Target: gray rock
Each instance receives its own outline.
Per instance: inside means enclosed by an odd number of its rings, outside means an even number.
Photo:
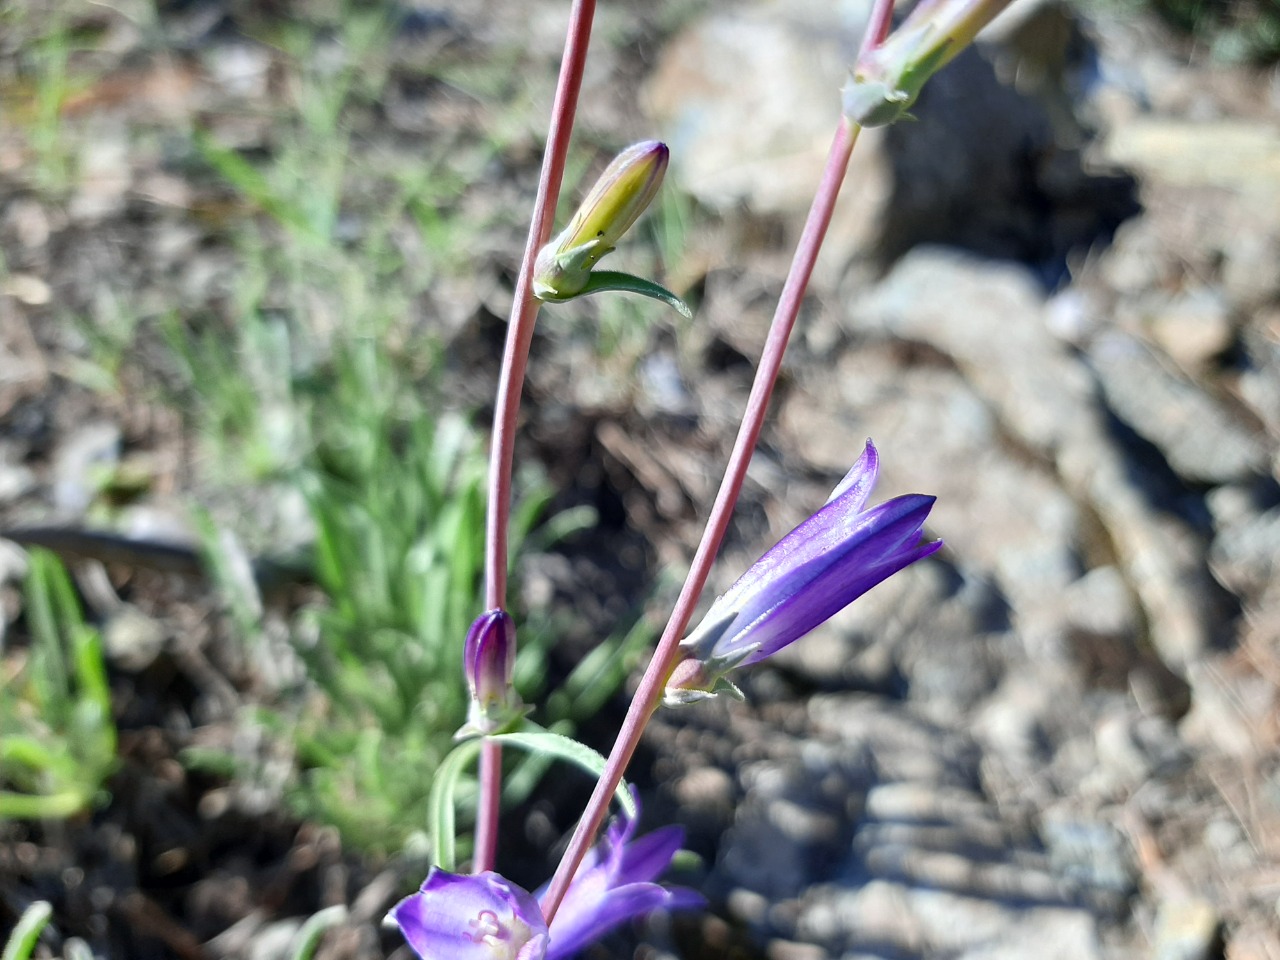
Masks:
[[[803,458],[834,471],[848,460],[848,437],[866,435],[876,438],[881,454],[882,497],[914,490],[938,496],[928,524],[929,532],[945,540],[961,568],[996,583],[1011,606],[1020,629],[1038,636],[1052,634],[1060,617],[1060,593],[1079,577],[1081,564],[1076,552],[1080,519],[1077,507],[1047,471],[1033,464],[1007,456],[989,409],[957,372],[920,368],[898,369],[865,352],[840,359],[835,380],[843,392],[792,393],[779,415]]]
[[[1210,558],[1215,575],[1234,592],[1244,595],[1257,595],[1280,579],[1280,508],[1274,508],[1262,514],[1252,513],[1238,522],[1221,525],[1213,543]]]
[[[1215,945],[1219,941],[1222,921],[1214,907],[1206,901],[1193,899],[1164,901],[1158,909],[1155,923],[1153,951],[1155,960],[1206,960],[1215,955]]]
[[[163,647],[166,635],[163,625],[131,604],[121,604],[108,618],[103,627],[103,643],[106,654],[113,664],[126,670],[136,672],[142,671],[154,661]]]
[[[1242,339],[1247,360],[1238,379],[1237,388],[1241,399],[1264,424],[1272,437],[1280,437],[1280,307],[1258,310],[1244,334]],[[1273,473],[1280,475],[1280,462],[1273,457],[1272,466]]]
[[[1073,539],[1053,541],[1072,530],[1066,502],[1086,503],[1107,528],[1125,578],[1144,607],[1152,641],[1168,664],[1178,670],[1203,651],[1221,622],[1217,596],[1204,568],[1203,550],[1195,535],[1179,519],[1151,507],[1141,482],[1142,472],[1110,435],[1092,377],[1042,321],[1042,295],[1026,270],[950,251],[921,248],[906,256],[878,288],[850,300],[849,323],[853,330],[871,329],[907,342],[923,342],[945,353],[958,367],[965,383],[934,367],[895,370],[863,349],[857,358],[842,358],[836,379],[841,395],[803,409],[812,419],[810,453],[830,448],[830,436],[848,435],[862,416],[876,421],[889,487],[899,467],[914,487],[944,494],[936,509],[937,527],[956,548],[965,550],[1002,526],[1005,493],[1014,504],[1034,502],[1034,491],[1059,483],[1069,498],[1054,492],[1042,503],[1058,505],[991,540],[989,553],[1008,549],[1012,562],[1001,567],[1002,589],[1010,577],[1032,587],[1036,575],[1065,589],[1081,571],[1069,564]],[[1003,428],[1022,444],[1052,459],[1056,478],[1010,456],[999,439]],[[1046,624],[1059,615],[1058,598],[1028,596],[1024,610],[1042,611],[1031,623]],[[969,526],[956,530],[942,527],[947,501],[960,499],[951,509],[966,513]],[[1019,539],[1048,563],[1028,563],[1030,554],[1019,555]],[[979,508],[973,498],[987,496],[989,481],[995,503]],[[975,489],[958,490],[965,476],[982,479]],[[1248,437],[1246,458],[1257,455],[1256,438]],[[1014,475],[1030,479],[1024,490],[1015,492]],[[787,402],[781,416],[802,418]],[[988,474],[988,457],[1001,463]],[[904,440],[889,448],[888,435]],[[931,460],[944,469],[926,469]]]
[[[1093,636],[1116,639],[1134,637],[1140,629],[1140,612],[1132,591],[1119,570],[1114,566],[1103,566],[1092,569],[1068,587],[1064,598],[1065,615],[1072,626]]]
[[[1222,283],[1227,297],[1242,310],[1253,310],[1280,297],[1280,272],[1276,266],[1280,261],[1280,216],[1272,208],[1270,224],[1246,223],[1231,231],[1225,239],[1223,252]]]
[[[1110,443],[1098,434],[1091,443],[1084,437],[1061,448],[1055,462],[1066,486],[1092,506],[1111,538],[1127,580],[1142,604],[1148,623],[1148,635],[1164,663],[1175,671],[1182,671],[1208,648],[1224,627],[1219,593],[1205,569],[1203,546],[1183,522],[1152,507],[1142,489],[1135,484],[1135,467]]]
[[[1120,168],[1138,169],[1150,179],[1181,185],[1212,186],[1244,191],[1260,203],[1274,203],[1280,199],[1280,134],[1268,124],[1259,124],[1243,118],[1207,122],[1166,117],[1141,117],[1113,129],[1102,146],[1102,155],[1106,161]]]
[[[693,22],[666,45],[641,95],[644,108],[672,149],[672,173],[683,189],[711,208],[725,213],[744,207],[758,214],[784,216],[790,223],[799,223],[813,198],[840,115],[840,90],[856,52],[870,7],[868,0],[845,0],[836,4],[813,0],[769,0],[717,10]],[[861,137],[846,183],[847,196],[831,228],[829,246],[838,259],[855,247],[873,245],[889,196],[888,169],[879,145],[884,133],[870,130]]]
[[[1267,449],[1260,436],[1194,384],[1163,366],[1148,348],[1130,336],[1114,330],[1097,338],[1088,351],[1110,407],[1125,422],[1159,448],[1179,475],[1197,482],[1224,483],[1257,474],[1266,465]]]
[[[121,428],[115,423],[100,421],[86,424],[72,431],[59,445],[54,458],[52,498],[58,510],[74,516],[83,513],[96,495],[104,473],[114,468],[120,459],[122,440]]]
[[[288,918],[267,924],[255,934],[248,951],[248,960],[284,960],[292,955],[291,951],[296,937],[302,926],[302,919]]]
[[[1036,279],[1025,268],[942,248],[922,247],[905,256],[879,286],[859,297],[850,297],[848,322],[851,329],[879,331],[902,340],[929,343],[955,360],[979,396],[993,407],[999,419],[1024,442],[1039,450],[1053,449],[1072,428],[1073,418],[1063,413],[1088,406],[1093,391],[1087,375],[1048,330],[1043,319],[1045,296]]]
[[[1127,897],[1136,888],[1138,872],[1131,856],[1127,839],[1109,824],[1074,813],[1050,811],[1041,821],[1040,832],[1050,861],[1056,873],[1080,887],[1114,894],[1117,899]]]
[[[804,214],[821,173],[827,148],[840,115],[839,91],[856,52],[870,6],[865,0],[837,3],[770,1],[713,13],[693,23],[667,45],[643,92],[644,104],[672,147],[673,169],[683,187],[708,206],[724,211],[743,203],[757,213]]]
[[[1236,331],[1229,314],[1229,304],[1220,291],[1205,286],[1179,293],[1150,312],[1147,323],[1152,339],[1185,371],[1194,374],[1228,349],[1234,341]]]

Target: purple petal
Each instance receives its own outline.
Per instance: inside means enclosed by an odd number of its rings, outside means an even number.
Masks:
[[[547,927],[536,901],[529,893],[492,872],[469,876],[455,875],[433,868],[418,893],[403,900],[392,909],[390,916],[400,927],[409,945],[425,960],[541,960],[546,949]]]
[[[863,453],[826,505],[791,531],[747,570],[713,606],[712,610],[741,608],[742,600],[760,586],[768,589],[781,570],[811,559],[813,555],[824,552],[853,533],[848,528],[862,518],[862,511],[878,478],[879,460],[875,446],[868,440]]]
[[[912,563],[940,549],[941,541],[921,543],[921,527],[934,501],[931,497],[911,495],[891,500],[868,512],[859,534],[780,577],[775,590],[753,598],[753,604],[740,615],[731,638],[727,637],[720,653],[760,645],[742,661],[743,665],[758,662],[812,630],[876,585]]]
[[[614,888],[589,910],[579,910],[566,917],[566,908],[569,902],[569,896],[551,923],[547,960],[562,960],[569,957],[622,923],[660,909],[696,908],[705,904],[705,899],[692,890],[668,890],[655,883],[636,883]]]
[[[673,909],[695,908],[705,904],[705,899],[694,891],[677,888],[669,890],[653,882],[668,866],[683,842],[684,832],[679,826],[665,827],[633,840],[637,821],[624,816],[614,822],[608,832],[603,856],[596,847],[576,873],[552,922],[549,933],[548,960],[562,960],[572,955],[616,926],[660,908]],[[544,886],[535,894],[540,900],[547,890]]]
[[[862,511],[878,479],[879,463],[878,452],[869,438],[858,460],[842,480],[833,490],[826,502],[828,504],[843,497],[847,493],[853,493],[853,498],[849,502],[849,509]]]
[[[653,881],[667,869],[684,842],[684,830],[678,826],[667,826],[649,833],[632,843],[624,849],[617,873],[614,878],[615,883],[624,884]]]

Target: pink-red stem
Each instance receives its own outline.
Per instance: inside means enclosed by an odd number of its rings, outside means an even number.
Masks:
[[[638,744],[644,728],[662,698],[664,688],[679,658],[678,646],[703,589],[724,536],[756,444],[789,338],[833,212],[834,206],[859,129],[842,119],[831,147],[820,185],[813,202],[770,328],[745,413],[717,497],[690,570],[661,639],[633,699],[603,773],[574,832],[541,904],[548,923],[556,913],[573,877],[603,821],[611,798]]]
[[[511,503],[511,480],[519,407],[539,301],[532,294],[532,276],[537,253],[550,238],[584,71],[596,0],[574,0],[572,7],[532,220],[514,294],[497,394],[490,454],[485,560],[485,609],[506,609],[508,563],[508,531]],[[501,747],[489,741],[481,747],[477,819],[473,871],[491,870],[495,861],[501,788]]]

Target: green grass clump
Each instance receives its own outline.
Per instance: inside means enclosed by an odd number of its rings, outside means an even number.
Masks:
[[[449,380],[441,325],[422,308],[436,284],[469,276],[507,211],[471,201],[469,185],[490,176],[508,138],[524,135],[518,112],[498,110],[488,131],[451,131],[404,150],[378,126],[378,103],[388,76],[393,37],[386,11],[352,3],[320,27],[255,20],[279,72],[280,98],[248,106],[274,111],[264,139],[243,152],[215,112],[201,115],[202,130],[163,132],[175,165],[218,196],[199,224],[204,242],[236,257],[215,300],[191,307],[175,296],[163,315],[125,288],[112,293],[105,323],[77,321],[87,356],[72,358],[68,375],[90,388],[119,393],[125,373],[182,412],[194,439],[190,474],[202,514],[210,563],[247,656],[250,693],[243,721],[264,728],[297,760],[284,792],[295,813],[337,825],[348,844],[393,853],[426,833],[432,780],[467,712],[460,657],[467,626],[481,611],[486,452],[476,413]],[[95,634],[82,624],[70,586],[37,557],[28,589],[34,651],[18,682],[5,684],[0,730],[24,765],[3,754],[7,792],[45,816],[66,815],[93,803],[116,759],[106,686],[79,677],[80,658],[101,657]],[[545,690],[554,631],[535,610],[522,618],[516,682],[527,701],[547,703],[539,722],[562,735],[594,714],[622,681],[651,636],[644,625],[607,639],[554,690]],[[80,43],[62,19],[53,24],[31,60],[41,94],[26,123],[43,169],[32,185],[54,205],[75,185],[75,127],[61,114],[78,81]],[[535,469],[517,478],[512,555],[548,544],[593,520],[582,510],[544,517],[550,493]],[[454,86],[527,97],[512,64],[450,77]],[[268,782],[256,759],[191,750],[186,759],[231,776]],[[548,762],[513,752],[507,799],[527,794]],[[604,324],[602,347],[639,351],[643,339],[635,316]],[[271,603],[271,570],[306,582],[284,605]],[[246,574],[242,555],[224,545],[227,530],[267,562]],[[75,652],[58,661],[40,653],[55,633]],[[138,377],[138,356],[158,365]],[[41,609],[58,630],[35,626]]]
[[[1271,63],[1280,58],[1280,0],[1149,0],[1153,9],[1172,24],[1206,44],[1215,58],[1227,62]]]
[[[33,550],[25,586],[26,622],[32,640],[25,660],[14,677],[6,677],[0,688],[0,818],[21,819],[62,818],[75,815],[106,799],[105,784],[116,766],[116,736],[101,639],[97,630],[87,625],[70,579],[58,559],[45,551]]]

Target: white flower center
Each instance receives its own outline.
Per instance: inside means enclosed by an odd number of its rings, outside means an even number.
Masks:
[[[467,935],[474,943],[486,945],[490,947],[499,947],[502,941],[508,939],[508,932],[499,921],[497,916],[493,911],[483,910],[473,919],[467,923],[471,930]]]

